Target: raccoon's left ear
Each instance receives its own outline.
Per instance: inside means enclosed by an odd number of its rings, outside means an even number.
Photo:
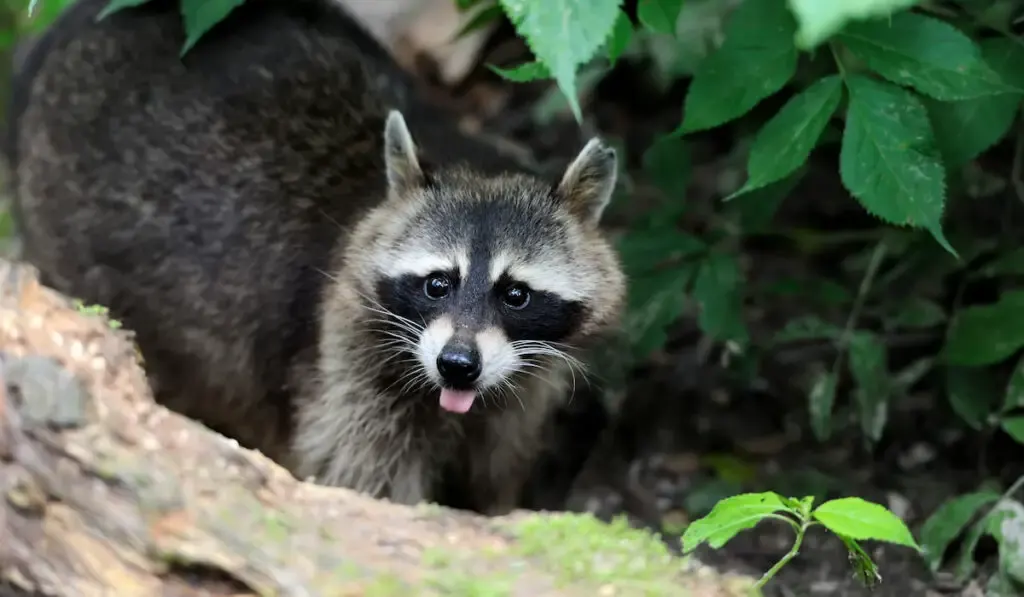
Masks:
[[[417,156],[417,149],[401,112],[397,110],[390,110],[385,124],[384,137],[385,144],[384,154],[387,178],[390,188],[399,195],[422,185],[424,181],[424,175]]]
[[[557,188],[558,192],[566,202],[571,212],[588,223],[597,224],[611,199],[617,177],[617,155],[615,149],[594,138],[588,142],[571,164],[567,168]]]

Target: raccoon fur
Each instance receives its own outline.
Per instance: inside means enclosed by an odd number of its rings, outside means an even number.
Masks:
[[[296,475],[408,504],[429,501],[491,514],[517,507],[536,463],[545,425],[588,383],[582,352],[617,326],[626,283],[619,262],[598,223],[616,182],[616,152],[592,139],[558,177],[546,180],[526,172],[491,147],[460,134],[451,116],[416,101],[412,85],[376,44],[331,0],[247,0],[181,57],[183,34],[176,1],[157,0],[96,20],[108,0],[79,0],[18,59],[6,147],[25,259],[38,268],[45,283],[69,295],[106,306],[134,332],[158,401],[280,461]]]

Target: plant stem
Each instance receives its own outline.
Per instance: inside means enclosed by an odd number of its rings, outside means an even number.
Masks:
[[[845,80],[847,74],[843,63],[838,50],[834,42],[829,42],[828,45],[830,51],[832,55],[838,71],[841,77]]]
[[[753,588],[759,591],[769,581],[790,561],[798,554],[806,531],[812,522],[805,519],[797,530],[796,536],[793,545],[789,551],[770,569],[755,583]]]
[[[858,288],[858,293],[847,319],[842,333],[839,339],[836,358],[833,364],[832,373],[833,378],[838,386],[839,372],[848,347],[859,319],[862,308],[871,289],[875,278],[887,252],[887,246],[884,238],[876,244],[871,256],[870,262]]]
[[[999,501],[1002,501],[1013,497],[1015,493],[1021,489],[1024,485],[1024,476],[1021,476],[1007,489],[1001,497]]]

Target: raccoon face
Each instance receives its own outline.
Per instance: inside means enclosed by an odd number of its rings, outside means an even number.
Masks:
[[[504,389],[514,393],[516,380],[563,359],[572,366],[582,366],[571,353],[594,335],[615,324],[624,295],[625,279],[613,250],[598,229],[598,221],[611,196],[616,177],[616,152],[594,139],[588,143],[555,185],[521,175],[483,177],[461,168],[424,172],[401,113],[391,112],[385,127],[385,159],[389,190],[389,199],[368,218],[365,277],[375,282],[367,290],[394,325],[391,337],[413,357],[413,377],[438,390],[441,409],[456,413],[467,413],[479,396]]]

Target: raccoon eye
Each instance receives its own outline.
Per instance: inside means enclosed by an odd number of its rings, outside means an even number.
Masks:
[[[450,293],[451,283],[450,279],[445,274],[439,273],[428,275],[424,283],[424,292],[427,297],[433,300],[438,300],[444,298]]]
[[[508,286],[504,291],[502,299],[505,304],[510,308],[518,310],[526,307],[530,300],[530,292],[528,287],[522,284],[516,283]]]

